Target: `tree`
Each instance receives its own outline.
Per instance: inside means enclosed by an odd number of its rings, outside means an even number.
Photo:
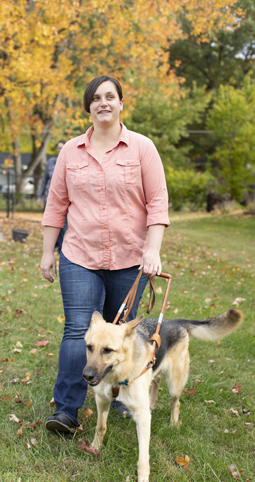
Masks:
[[[209,170],[219,179],[222,191],[230,193],[233,199],[241,201],[243,192],[246,190],[246,184],[255,180],[255,113],[254,109],[255,101],[255,85],[250,83],[250,78],[246,77],[242,88],[236,89],[232,86],[221,86],[216,96],[215,101],[208,118],[207,127],[213,130],[216,147],[215,153],[211,156],[210,161]]]
[[[125,0],[121,2],[117,0],[29,0],[2,0],[0,6],[0,113],[2,127],[8,130],[16,160],[16,173],[20,174],[21,166],[18,161],[19,137],[25,126],[29,126],[32,146],[32,159],[26,174],[31,174],[39,163],[46,149],[57,122],[64,118],[65,124],[85,126],[86,120],[81,114],[80,98],[76,95],[84,84],[94,76],[105,72],[118,78],[125,84],[125,93],[130,105],[134,105],[137,96],[142,94],[152,97],[155,90],[159,91],[165,99],[178,94],[178,82],[173,68],[169,69],[166,47],[170,38],[172,43],[183,35],[180,25],[176,21],[178,10],[185,8],[195,34],[205,37],[218,21],[223,27],[234,23],[235,15],[231,7],[237,3],[233,0],[204,0],[202,7],[200,0],[181,0],[177,3],[173,0]]]
[[[237,88],[241,86],[248,71],[254,76],[255,70],[254,66],[255,44],[255,8],[253,0],[242,0],[237,2],[235,9],[237,22],[234,28],[222,28],[217,22],[206,38],[200,35],[195,36],[190,20],[186,12],[182,12],[178,18],[185,36],[177,40],[174,44],[169,43],[169,60],[171,66],[176,64],[175,73],[181,79],[185,79],[184,87],[193,89],[194,81],[198,87],[205,87],[208,92],[213,92],[218,89],[220,85],[232,85]],[[192,133],[193,154],[200,166],[205,168],[206,157],[211,155],[215,149],[214,140],[210,132],[206,132],[206,116],[213,104],[209,104],[204,114],[199,121],[195,120],[189,124],[188,128]],[[183,137],[178,146],[185,149],[190,141]]]
[[[235,10],[237,22],[235,28],[222,28],[217,23],[205,40],[201,35],[195,37],[191,22],[187,14],[178,16],[186,37],[177,40],[174,44],[169,43],[169,61],[172,66],[177,60],[177,65],[175,71],[177,76],[181,78],[185,78],[185,86],[192,88],[194,80],[198,86],[206,86],[207,90],[215,89],[222,85],[228,84],[238,87],[242,84],[245,76],[248,72],[254,72],[255,39],[255,6],[253,0],[242,0],[237,2]]]
[[[187,142],[186,147],[179,147],[180,137],[188,138],[187,129],[187,125],[195,121],[199,122],[203,113],[211,98],[210,94],[205,94],[205,89],[195,87],[192,91],[183,91],[179,98],[173,98],[166,102],[160,94],[155,94],[151,100],[146,97],[138,98],[136,108],[132,113],[130,117],[125,120],[127,127],[151,138],[155,144],[159,152],[164,165],[165,169],[169,166],[178,170],[182,168],[192,167],[188,157],[191,156],[192,144]]]

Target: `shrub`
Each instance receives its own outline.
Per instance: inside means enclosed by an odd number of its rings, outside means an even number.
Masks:
[[[196,209],[203,208],[206,201],[207,189],[208,183],[213,181],[213,178],[211,174],[206,172],[204,173],[196,172],[192,170],[176,170],[171,167],[168,167],[166,173],[166,177],[169,194],[171,208],[177,211],[183,209],[184,206],[188,204],[191,208]]]

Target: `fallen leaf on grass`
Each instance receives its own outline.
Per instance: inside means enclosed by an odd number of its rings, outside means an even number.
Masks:
[[[29,353],[35,355],[37,353],[37,349],[35,348],[32,349],[32,351],[31,349]]]
[[[42,341],[37,341],[35,344],[35,346],[47,346],[49,342],[50,341],[44,340],[40,340]]]
[[[228,434],[229,433],[233,434],[236,433],[237,430],[235,430],[231,432],[227,429],[226,430],[225,428],[224,433]]]
[[[205,403],[210,404],[215,404],[217,403],[213,400],[204,400]]]
[[[17,383],[19,380],[19,378],[14,378],[10,380],[10,383]]]
[[[31,375],[28,371],[26,374],[26,377],[20,381],[23,382],[21,383],[25,383],[28,384],[30,380]]]
[[[39,425],[43,424],[43,420],[41,419],[39,419],[34,422],[27,422],[26,424],[26,428],[34,428],[38,426]]]
[[[35,438],[31,438],[31,444],[36,448],[40,447],[39,446],[39,443],[38,442]]]
[[[239,477],[244,475],[244,469],[238,469],[236,463],[232,463],[227,469],[228,471],[236,480],[240,478]]]
[[[178,465],[182,466],[184,469],[188,466],[190,462],[190,459],[186,454],[185,457],[186,458],[180,457],[175,458],[175,462],[176,461]]]
[[[88,407],[85,407],[84,414],[85,418],[89,418],[93,415],[94,411]]]
[[[208,363],[212,363],[210,364],[215,363],[215,360],[210,359],[209,361],[208,359]]]
[[[239,417],[239,412],[236,410],[232,408],[229,410],[235,415]]]
[[[54,355],[54,353],[48,353],[44,355],[47,357],[53,357]]]
[[[55,401],[53,397],[49,403],[49,404],[52,408],[55,404]]]
[[[236,386],[232,388],[232,393],[237,394],[239,391],[241,387],[241,385],[237,384],[236,385]]]
[[[245,298],[237,297],[232,304],[237,306],[241,303],[246,301],[246,300]]]
[[[81,451],[84,451],[91,454],[96,456],[98,459],[101,455],[100,452],[96,450],[93,446],[89,446],[88,444],[81,440],[78,443],[78,445]]]
[[[190,389],[186,389],[185,388],[184,393],[189,396],[193,396],[196,392],[196,391],[195,387],[191,387]]]
[[[243,414],[249,416],[250,414],[250,410],[247,410],[243,408],[242,409]]]
[[[17,354],[21,353],[22,350],[20,349],[14,348],[16,349],[14,349],[11,351],[15,354]]]
[[[15,359],[15,357],[11,357],[13,358],[7,358],[1,361],[4,363],[5,362],[13,362]]]
[[[60,314],[57,318],[57,321],[60,323],[64,323],[65,321],[65,316],[60,316]]]
[[[25,403],[26,401],[27,403],[27,399],[21,399],[20,396],[21,396],[20,393],[16,393],[15,398],[15,402],[21,404]]]
[[[23,312],[23,309],[15,309],[14,314],[15,317],[19,317]]]
[[[19,424],[21,423],[21,420],[17,418],[15,414],[9,414],[8,416],[10,421],[13,421]]]

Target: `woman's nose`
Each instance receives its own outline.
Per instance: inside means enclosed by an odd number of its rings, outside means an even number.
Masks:
[[[107,101],[105,97],[102,97],[101,100],[101,105],[103,106],[107,105]]]

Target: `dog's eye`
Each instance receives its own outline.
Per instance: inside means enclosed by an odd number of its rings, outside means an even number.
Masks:
[[[92,352],[92,345],[88,344],[87,343],[86,347],[89,352]]]
[[[113,350],[112,349],[108,347],[104,347],[103,350],[103,354],[110,354]]]

